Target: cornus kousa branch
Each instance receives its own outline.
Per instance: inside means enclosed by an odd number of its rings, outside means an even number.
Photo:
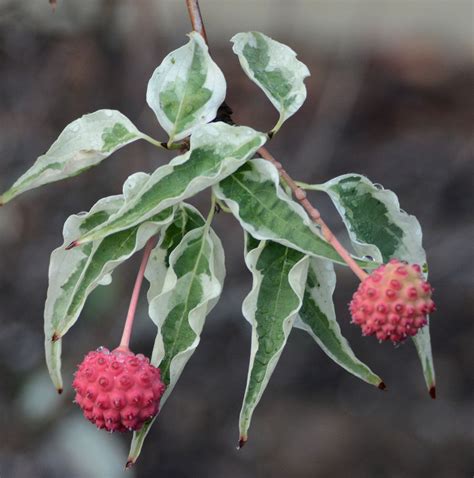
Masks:
[[[300,188],[283,167],[282,164],[275,159],[266,148],[262,147],[257,151],[261,157],[274,165],[277,169],[281,177],[290,188],[295,198],[304,208],[313,222],[320,226],[323,237],[329,242],[358,278],[362,281],[369,276],[354,260],[346,249],[341,244],[322,218],[319,211],[313,206],[307,198],[305,192]],[[201,34],[205,41],[208,43],[207,35],[205,29],[200,9],[198,0],[186,0],[187,7],[193,30]]]
[[[107,159],[112,153],[139,139],[182,153],[149,174],[137,172],[128,177],[120,194],[99,199],[88,212],[69,216],[63,227],[64,244],[52,252],[44,320],[46,363],[56,390],[62,390],[61,355],[62,339],[79,318],[88,297],[97,287],[107,285],[114,270],[141,249],[145,249],[135,282],[119,346],[113,350],[102,347],[87,354],[74,375],[75,400],[88,420],[107,431],[134,431],[127,466],[135,463],[150,429],[199,343],[206,319],[220,297],[226,273],[223,245],[211,225],[217,206],[235,215],[245,233],[244,261],[252,276],[252,287],[242,305],[242,314],[252,327],[248,377],[239,420],[239,447],[247,441],[251,420],[294,327],[306,331],[335,363],[373,387],[386,388],[382,379],[355,355],[339,327],[332,299],[337,279],[333,264],[346,263],[361,281],[349,306],[352,322],[362,328],[362,334],[397,343],[413,337],[430,395],[435,396],[435,377],[427,315],[435,310],[430,283],[426,282],[427,267],[420,223],[401,209],[396,195],[356,173],[345,174],[315,186],[294,181],[279,161],[263,146],[302,105],[308,93],[304,81],[311,73],[291,48],[259,32],[241,32],[231,37],[232,48],[248,78],[258,85],[279,113],[277,124],[266,134],[232,122],[230,109],[225,104],[227,85],[224,75],[211,56],[198,0],[185,0],[193,29],[186,44],[170,52],[153,72],[147,87],[146,100],[169,139],[161,142],[142,132],[120,111],[105,109],[82,116],[66,126],[52,146],[0,197],[0,206],[32,189],[77,175]],[[157,329],[150,360],[130,351],[130,340],[144,276],[148,282],[148,314]],[[320,190],[330,197],[348,232],[356,257],[352,258],[305,195],[307,190]],[[186,200],[212,187],[211,208],[207,219]]]
[[[403,263],[394,258],[387,267],[382,266],[369,276],[356,262],[341,244],[322,218],[320,213],[310,202],[307,198],[306,193],[290,176],[279,161],[274,158],[266,148],[262,147],[257,151],[262,158],[275,166],[278,171],[280,177],[288,186],[296,200],[301,204],[313,222],[320,227],[322,235],[361,281],[361,286],[355,294],[350,306],[353,322],[361,326],[364,335],[374,335],[380,340],[390,340],[395,343],[403,341],[409,336],[415,336],[420,328],[427,324],[427,315],[436,309],[431,299],[432,289],[429,283],[424,280],[420,265],[414,264],[409,268],[404,267]],[[193,30],[201,34],[207,44],[207,38],[198,0],[191,1],[187,0],[187,7]],[[254,35],[253,39],[258,45],[259,37]],[[254,76],[257,83],[262,80]],[[232,41],[237,42],[238,34]],[[398,265],[394,273],[394,264]],[[268,135],[271,137],[275,129]],[[303,77],[307,74],[302,70]]]
[[[266,148],[259,148],[259,152],[262,158],[273,164],[279,172],[280,176],[290,188],[294,196],[303,207],[313,221],[320,226],[323,237],[331,244],[341,257],[362,282],[368,275],[355,261],[341,244],[322,218],[318,209],[313,206],[307,198],[305,191],[300,188],[283,167],[281,163],[276,160],[269,152]]]

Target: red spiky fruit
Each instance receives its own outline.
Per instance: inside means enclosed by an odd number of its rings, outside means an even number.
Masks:
[[[414,336],[420,328],[427,324],[427,315],[435,310],[435,305],[431,298],[432,294],[432,289],[429,283],[425,281],[422,275],[420,266],[416,264],[408,264],[393,258],[389,263],[381,266],[373,271],[367,278],[363,280],[354,294],[349,306],[352,317],[352,322],[361,326],[363,335],[374,335],[380,340],[390,340],[394,343],[398,343],[404,340],[409,336]]]
[[[73,386],[76,392],[75,400],[83,411],[85,417],[99,428],[114,431],[139,430],[145,422],[157,414],[159,410],[159,403],[165,388],[160,376],[160,370],[149,363],[149,359],[140,353],[136,355],[128,350],[116,349],[111,352],[102,347],[94,351],[88,353],[76,371]]]

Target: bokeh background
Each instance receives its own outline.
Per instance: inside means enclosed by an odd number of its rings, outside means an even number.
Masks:
[[[473,248],[474,164],[473,160],[474,74],[473,1],[447,0],[201,1],[213,55],[228,78],[228,99],[237,122],[268,131],[278,116],[266,98],[243,74],[227,40],[238,31],[260,30],[293,47],[311,70],[306,103],[268,146],[295,178],[316,183],[347,172],[359,172],[397,192],[402,207],[421,221],[438,308],[430,328],[437,369],[438,400],[429,399],[413,344],[397,347],[361,337],[358,329],[350,325],[346,305],[358,281],[344,268],[339,267],[336,306],[341,326],[357,354],[385,379],[389,390],[383,393],[350,376],[327,358],[309,336],[295,329],[254,417],[247,447],[236,451],[238,415],[247,375],[250,330],[240,313],[240,303],[250,288],[250,275],[243,264],[241,231],[232,217],[221,213],[214,221],[227,253],[227,280],[221,301],[208,318],[200,345],[149,436],[136,468],[123,473],[130,436],[111,435],[95,430],[72,403],[71,378],[75,366],[90,349],[118,344],[139,257],[116,270],[112,285],[95,290],[78,322],[64,342],[65,393],[58,397],[48,379],[43,355],[42,314],[46,290],[49,253],[62,242],[61,231],[67,215],[88,209],[99,197],[119,193],[125,177],[138,170],[149,172],[171,159],[171,154],[136,142],[84,175],[25,194],[0,210],[0,477],[5,478],[113,478],[117,477],[222,478],[260,477],[445,478],[474,476],[474,339]],[[145,101],[146,82],[165,54],[185,43],[190,26],[183,1],[143,0],[59,0],[54,14],[46,0],[0,0],[0,190],[4,190],[48,148],[65,125],[81,115],[102,108],[120,109],[142,130],[159,139],[166,139]],[[134,350],[151,353],[155,330],[142,301],[132,342]],[[342,225],[325,196],[310,196],[345,241]],[[194,203],[204,212],[208,209],[208,194],[201,194]]]

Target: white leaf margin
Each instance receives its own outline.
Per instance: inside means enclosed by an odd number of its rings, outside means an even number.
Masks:
[[[393,191],[374,184],[365,176],[357,174],[344,174],[324,183],[316,188],[327,193],[338,211],[346,227],[355,250],[362,256],[371,256],[378,262],[383,263],[382,254],[376,245],[363,242],[358,239],[345,215],[346,210],[338,200],[338,193],[332,190],[331,187],[339,183],[345,179],[354,177],[359,179],[366,186],[372,189],[372,196],[381,202],[386,206],[390,218],[404,233],[403,249],[398,251],[392,256],[413,263],[417,263],[423,266],[426,262],[426,254],[422,246],[422,230],[419,222],[416,217],[407,213],[401,209],[398,197]]]
[[[161,332],[161,326],[169,311],[168,304],[177,305],[172,302],[179,281],[173,267],[183,251],[191,241],[204,234],[204,238],[211,247],[212,257],[209,262],[211,276],[209,281],[205,278],[200,278],[203,289],[203,296],[199,304],[189,312],[188,321],[196,336],[192,344],[185,350],[173,358],[170,365],[170,382],[161,400],[161,407],[163,406],[174,388],[187,362],[198,346],[205,319],[219,299],[223,286],[225,276],[224,251],[220,240],[212,229],[207,230],[205,225],[188,232],[179,244],[170,254],[169,259],[170,266],[167,270],[162,289],[158,296],[148,297],[149,303],[149,315],[158,328],[157,338],[153,350],[151,363],[158,367],[165,354]],[[182,276],[181,281],[186,282]]]
[[[61,373],[61,360],[62,338],[77,321],[84,305],[83,303],[75,317],[67,326],[62,328],[59,339],[52,341],[52,335],[58,332],[53,326],[54,308],[57,300],[60,296],[63,284],[69,278],[72,268],[82,260],[93,255],[102,241],[100,240],[92,244],[92,250],[88,257],[78,248],[66,251],[65,246],[70,243],[72,237],[77,237],[82,223],[93,214],[104,211],[109,212],[117,210],[123,203],[125,197],[148,178],[148,173],[135,173],[127,179],[123,188],[124,194],[106,197],[99,200],[86,214],[82,213],[71,215],[66,221],[63,228],[64,243],[52,252],[48,272],[49,281],[44,311],[45,352],[47,367],[54,385],[58,391],[62,391],[63,385]],[[111,274],[116,267],[127,260],[134,254],[145,246],[146,242],[162,228],[172,221],[173,213],[161,222],[149,221],[145,222],[138,227],[134,250],[117,260],[107,262],[97,278],[87,288],[86,297],[100,285],[109,285],[113,279]]]
[[[242,32],[235,35],[231,38],[234,53],[238,56],[239,61],[244,71],[251,80],[260,87],[270,101],[280,114],[279,120],[272,130],[273,134],[277,132],[285,121],[297,112],[304,102],[307,96],[307,91],[303,80],[311,75],[307,66],[296,58],[297,54],[294,50],[282,43],[275,40],[260,32],[251,31],[253,32]],[[257,47],[255,35],[260,35],[265,42],[267,42],[269,49],[269,63],[267,67],[269,71],[283,70],[292,75],[292,88],[288,96],[295,96],[295,99],[290,108],[285,109],[278,99],[273,96],[269,91],[256,77],[243,53],[244,48],[248,44],[253,47]]]
[[[178,279],[172,267],[191,238],[200,233],[204,228],[208,227],[206,240],[209,240],[213,250],[212,259],[209,264],[212,278],[208,285],[209,291],[204,287],[204,291],[209,295],[196,307],[189,312],[189,322],[197,336],[191,345],[181,353],[178,361],[172,360],[170,367],[170,376],[173,380],[167,388],[160,401],[160,412],[175,386],[187,362],[197,347],[200,341],[200,334],[207,316],[218,302],[221,294],[226,273],[224,251],[221,241],[210,226],[206,224],[189,231],[181,240],[169,256],[169,268],[165,263],[166,250],[161,247],[161,242],[152,250],[149,263],[145,271],[145,277],[151,283],[147,296],[149,304],[149,316],[157,326],[157,333],[153,349],[151,363],[158,368],[165,353],[161,330],[161,325],[164,318],[161,311],[154,308],[162,296],[167,300],[178,284]],[[155,416],[152,420],[144,424],[142,429],[134,433],[130,448],[127,467],[131,466],[138,458],[145,440],[157,416]],[[194,212],[200,214],[198,210],[189,204],[183,203],[184,207],[190,208]]]
[[[339,342],[342,352],[357,365],[363,367],[371,377],[366,377],[349,368],[342,362],[339,359],[314,332],[310,326],[298,315],[296,320],[294,326],[308,333],[322,349],[328,357],[351,374],[364,381],[379,388],[383,389],[385,386],[381,378],[369,369],[367,365],[360,361],[355,355],[347,340],[342,334],[340,327],[337,321],[333,299],[333,295],[336,285],[336,274],[334,268],[334,264],[330,261],[312,257],[309,264],[309,268],[312,268],[321,287],[313,287],[310,291],[312,298],[322,312],[327,318],[330,329]]]
[[[244,177],[246,176],[257,182],[263,182],[270,181],[274,184],[277,198],[288,204],[288,205],[301,219],[304,225],[310,229],[318,238],[326,242],[319,229],[309,217],[302,206],[296,202],[284,191],[280,185],[280,177],[278,171],[275,166],[268,161],[261,158],[255,158],[246,162],[252,166],[252,171],[246,172]],[[220,187],[219,182],[213,186],[214,193],[218,199],[224,202],[228,206],[232,213],[238,220],[244,230],[251,234],[254,238],[263,241],[270,240],[314,257],[320,257],[309,251],[301,248],[270,230],[262,228],[256,228],[253,224],[246,222],[240,217],[239,210],[239,204],[235,201],[227,197]],[[345,264],[341,258],[340,264]]]
[[[374,193],[374,197],[386,205],[390,215],[398,226],[407,234],[405,241],[405,249],[395,258],[412,263],[419,264],[423,269],[427,268],[427,260],[426,253],[422,245],[422,231],[421,226],[417,218],[401,209],[397,195],[393,191],[376,186],[367,177],[356,174],[345,174],[337,177],[321,185],[311,186],[311,189],[324,191],[329,195],[344,222],[354,248],[363,255],[367,254],[382,262],[382,255],[378,247],[358,240],[345,216],[345,210],[336,199],[336,193],[330,190],[331,186],[348,177],[359,177],[366,185],[378,189]],[[412,338],[420,360],[426,384],[431,397],[436,398],[436,380],[430,334],[430,317],[427,318],[428,323]],[[422,271],[426,280],[428,276],[427,271]]]
[[[196,129],[191,138],[190,150],[184,154],[176,157],[169,163],[158,168],[142,186],[134,192],[133,197],[128,198],[118,212],[110,217],[107,222],[78,239],[77,244],[82,244],[99,238],[103,230],[107,228],[108,224],[119,218],[136,205],[145,193],[162,179],[172,173],[175,167],[189,160],[193,150],[207,146],[213,146],[218,154],[222,154],[223,158],[218,172],[210,176],[195,176],[180,195],[165,199],[139,219],[127,225],[127,228],[143,221],[169,207],[183,201],[231,174],[247,161],[255,152],[259,148],[267,141],[267,136],[249,127],[241,126],[231,126],[221,122],[216,122],[211,124],[201,125]],[[225,146],[232,145],[238,148],[245,141],[250,142],[257,139],[258,143],[248,154],[241,158],[226,155]],[[120,227],[115,229],[107,230],[106,236],[122,229]],[[224,136],[228,142],[221,141]]]
[[[244,317],[252,327],[251,346],[249,363],[246,386],[246,395],[250,382],[251,374],[256,355],[258,348],[258,342],[257,323],[255,319],[260,288],[263,279],[263,275],[257,268],[258,260],[268,241],[261,241],[257,247],[247,251],[248,240],[248,234],[245,234],[245,262],[252,275],[252,289],[245,298],[242,304],[242,312]],[[264,379],[262,380],[260,389],[252,408],[255,409],[261,399],[286,344],[292,329],[298,313],[302,305],[309,263],[309,256],[303,256],[291,269],[288,275],[288,281],[292,290],[298,298],[298,304],[284,320],[283,324],[284,342],[268,363]],[[239,420],[241,435],[239,441],[240,448],[247,440],[246,432],[243,433],[243,423],[245,418],[243,415],[244,407],[243,403]]]
[[[67,125],[45,154],[39,156],[33,165],[19,178],[13,184],[10,189],[0,196],[0,204],[4,204],[22,193],[41,186],[77,175],[83,171],[98,164],[119,149],[140,138],[157,143],[144,133],[140,132],[132,122],[124,115],[116,110],[103,109],[92,113],[84,115]],[[118,123],[125,127],[133,136],[118,144],[109,150],[104,150],[104,140],[102,136],[107,128],[112,128]],[[48,169],[49,165],[64,162],[63,169]]]
[[[208,47],[200,33],[192,32],[188,34],[189,42],[185,45],[167,55],[162,62],[154,71],[149,81],[146,95],[147,103],[154,112],[160,124],[170,137],[170,143],[180,140],[192,134],[197,126],[212,121],[216,116],[219,107],[225,99],[226,93],[226,82],[223,74],[219,67],[212,59],[208,51]],[[206,79],[203,86],[211,91],[212,95],[204,107],[200,109],[198,121],[191,124],[182,131],[176,132],[174,123],[168,119],[161,107],[160,100],[160,94],[162,90],[169,82],[174,82],[179,77],[186,82],[188,78],[182,78],[190,67],[195,48],[201,49],[207,65]]]

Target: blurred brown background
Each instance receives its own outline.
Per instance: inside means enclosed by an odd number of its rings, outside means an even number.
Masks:
[[[65,393],[58,398],[48,380],[43,354],[42,320],[49,254],[61,241],[62,225],[69,214],[88,209],[99,197],[118,193],[125,178],[137,169],[149,172],[172,157],[144,143],[134,143],[82,176],[26,194],[0,210],[0,470],[1,478],[101,478],[162,476],[172,478],[312,478],[357,478],[472,477],[474,470],[474,345],[472,264],[474,173],[473,150],[473,2],[451,0],[201,1],[213,55],[228,78],[228,99],[237,122],[268,130],[278,117],[267,99],[243,74],[227,40],[238,31],[259,30],[293,47],[311,70],[306,103],[268,147],[297,179],[316,183],[353,170],[397,192],[402,208],[417,216],[422,225],[438,307],[431,327],[438,379],[438,400],[429,400],[413,344],[397,347],[361,337],[359,330],[351,326],[346,306],[357,281],[345,268],[338,268],[339,286],[335,295],[339,320],[356,353],[383,377],[389,388],[385,394],[361,382],[334,365],[305,334],[295,330],[254,417],[248,445],[236,451],[238,416],[247,374],[250,331],[240,312],[240,303],[250,288],[250,276],[243,263],[241,234],[235,221],[223,213],[214,222],[226,248],[228,276],[222,300],[208,319],[202,341],[149,436],[136,468],[123,472],[130,437],[103,433],[82,419],[79,408],[72,404],[71,377],[75,366],[89,349],[117,344],[139,258],[117,269],[112,285],[94,291],[77,326],[66,336],[64,348]],[[184,44],[190,27],[183,1],[139,0],[59,0],[55,14],[45,0],[0,0],[0,190],[4,190],[48,148],[65,125],[81,115],[102,108],[120,109],[142,130],[161,140],[166,139],[144,99],[149,75],[168,52]],[[155,333],[143,300],[131,345],[135,350],[150,353]],[[312,198],[344,240],[343,228],[327,198],[315,194]],[[201,194],[194,203],[204,211],[208,208],[208,194]]]

